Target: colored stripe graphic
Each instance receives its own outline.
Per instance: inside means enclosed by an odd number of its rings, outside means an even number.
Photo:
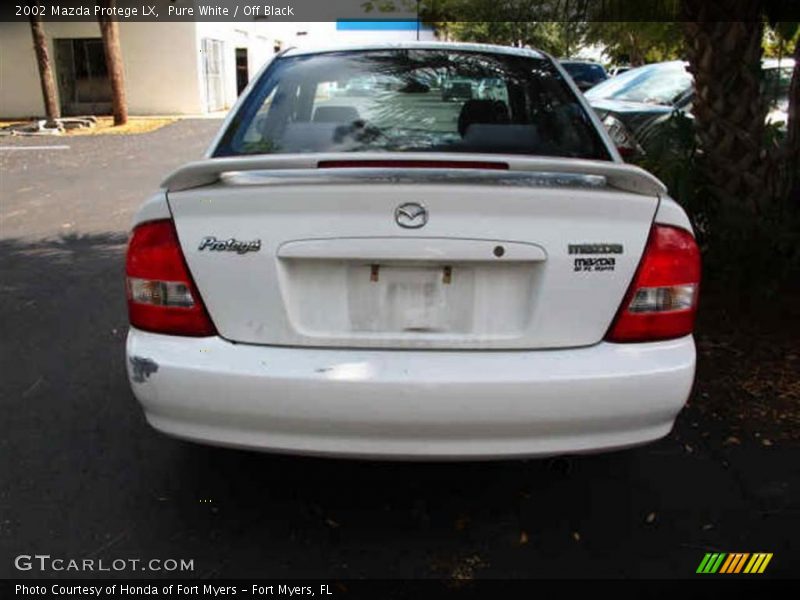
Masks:
[[[696,573],[712,574],[716,573],[726,556],[726,553],[707,553],[697,569]]]
[[[705,568],[710,559],[711,555],[710,553],[706,553],[696,571],[696,573],[703,573],[705,572]]]
[[[771,560],[773,556],[773,553],[768,553],[763,561],[759,570],[758,573],[763,573],[765,570],[768,564]]]
[[[729,554],[728,557],[723,564],[720,570],[720,573],[728,573],[731,567],[732,563],[734,563],[738,560],[739,556],[738,554]]]
[[[773,555],[772,553],[758,553],[754,554],[744,571],[744,573],[756,574],[757,573],[763,573],[771,559]]]
[[[726,555],[726,553],[720,553],[717,559],[710,568],[709,573],[716,573],[721,565]]]
[[[773,553],[756,553],[752,554],[748,553],[706,553],[701,562],[697,568],[696,573],[701,574],[737,574],[741,573],[748,574],[763,574],[767,566],[773,557]]]
[[[740,573],[745,564],[745,563],[750,555],[749,553],[746,553],[742,554],[740,559],[733,572],[736,573]]]
[[[736,573],[740,571],[745,561],[749,555],[748,553],[732,553],[727,560],[720,571],[720,573]]]

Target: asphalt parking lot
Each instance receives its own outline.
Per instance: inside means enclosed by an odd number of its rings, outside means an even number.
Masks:
[[[128,225],[137,206],[173,167],[201,155],[220,122],[185,120],[146,135],[61,138],[0,139],[0,345],[0,577],[78,577],[80,573],[17,571],[13,558],[23,553],[68,558],[193,559],[195,571],[177,576],[365,578],[692,577],[705,552],[774,552],[766,577],[795,576],[800,563],[794,542],[800,527],[800,451],[792,439],[767,444],[742,435],[732,444],[729,421],[713,418],[702,406],[714,389],[699,388],[670,438],[635,450],[569,459],[475,463],[408,464],[293,458],[202,447],[169,439],[149,429],[128,388],[122,356],[127,323],[123,290],[123,257]],[[170,577],[170,573],[125,571],[102,576]],[[20,150],[20,146],[68,146],[68,148]]]

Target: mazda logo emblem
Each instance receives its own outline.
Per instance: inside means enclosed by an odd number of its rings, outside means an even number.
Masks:
[[[412,202],[399,205],[395,210],[395,220],[399,226],[404,228],[415,229],[423,227],[428,222],[428,210],[421,204]]]

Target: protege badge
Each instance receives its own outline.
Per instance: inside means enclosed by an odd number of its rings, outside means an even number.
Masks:
[[[220,251],[235,252],[239,254],[244,254],[250,252],[258,252],[261,248],[261,239],[249,241],[240,241],[233,238],[226,240],[219,240],[213,236],[203,238],[198,248],[199,251],[209,250],[210,251]]]

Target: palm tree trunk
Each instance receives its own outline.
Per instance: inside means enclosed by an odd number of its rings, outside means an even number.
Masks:
[[[767,157],[764,147],[765,120],[767,109],[761,93],[761,66],[764,25],[759,16],[759,0],[683,0],[687,53],[696,88],[693,112],[703,157],[701,169],[716,199],[727,204],[734,202],[756,213],[767,194]],[[733,22],[722,20],[734,15],[745,20]]]
[[[30,15],[30,21],[31,29],[43,96],[46,118],[46,126],[50,128],[57,127],[57,121],[60,117],[60,109],[57,100],[53,73],[43,23],[41,16]]]
[[[103,41],[107,68],[112,90],[112,109],[115,126],[124,125],[128,119],[128,112],[125,87],[123,63],[120,46],[118,22],[107,16],[97,16]],[[100,0],[100,6],[108,8],[115,6],[115,0]]]

